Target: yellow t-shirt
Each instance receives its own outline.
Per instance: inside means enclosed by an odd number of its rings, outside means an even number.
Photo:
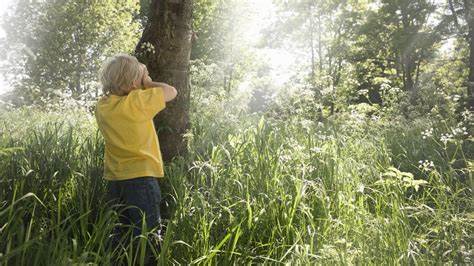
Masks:
[[[163,163],[158,139],[153,121],[155,115],[166,107],[163,89],[159,87],[133,90],[127,95],[123,96],[111,95],[102,97],[96,104],[95,115],[99,129],[104,137],[105,143],[104,168],[104,178],[107,180],[121,180],[144,176],[164,177]]]

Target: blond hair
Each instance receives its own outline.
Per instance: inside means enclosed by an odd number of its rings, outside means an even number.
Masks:
[[[118,54],[114,56],[109,58],[108,58],[102,67],[99,73],[99,78],[102,85],[103,94],[106,95],[112,94],[123,95],[127,89],[131,88],[136,80],[140,78],[142,74],[141,63],[133,56],[125,54]]]

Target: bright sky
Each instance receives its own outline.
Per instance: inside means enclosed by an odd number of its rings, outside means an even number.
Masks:
[[[0,0],[0,16],[1,18],[6,11],[11,5],[13,3],[17,1],[15,0]],[[1,75],[0,76],[0,94],[2,94],[8,91],[9,91],[9,84],[5,81]],[[5,34],[4,30],[0,27],[0,38],[4,37],[5,35]]]
[[[266,0],[250,1],[248,0],[253,11],[250,15],[249,20],[250,27],[244,31],[250,40],[257,40],[260,36],[260,31],[269,26],[276,14],[276,8],[272,1],[273,0]],[[272,70],[270,74],[273,81],[277,86],[282,85],[289,80],[291,73],[291,66],[295,59],[295,55],[288,52],[288,51],[281,49],[264,48],[259,51],[261,53],[268,59],[268,63]]]
[[[251,8],[249,15],[248,28],[244,31],[246,40],[252,43],[258,39],[261,30],[271,22],[270,18],[275,14],[275,8],[271,0],[261,0],[255,1],[251,0],[247,0]],[[288,73],[287,69],[289,65],[289,61],[293,59],[290,54],[284,51],[275,49],[266,49],[262,51],[269,59],[269,63],[273,70],[277,70],[272,72],[272,77],[276,83],[283,83],[287,78]],[[0,0],[0,16],[2,16],[11,5],[18,0]],[[9,84],[0,75],[0,94],[7,92],[9,89]],[[0,37],[5,37],[5,32],[0,28]]]
[[[243,31],[245,36],[242,36],[245,41],[251,42],[258,40],[261,30],[271,23],[271,18],[274,17],[275,11],[275,7],[271,0],[259,0],[255,1],[251,0],[246,0],[242,2],[250,3],[251,11],[247,14],[248,16],[247,26],[245,31]],[[273,81],[276,85],[281,85],[289,79],[290,71],[291,66],[295,59],[295,55],[280,49],[271,49],[267,48],[260,51],[268,58],[268,63],[273,70],[271,74]],[[2,16],[10,6],[18,0],[0,0],[0,16]],[[4,93],[10,90],[9,85],[0,74],[0,94]],[[443,46],[444,50],[448,50],[452,45],[448,42]],[[0,26],[0,38],[5,36],[5,33]]]

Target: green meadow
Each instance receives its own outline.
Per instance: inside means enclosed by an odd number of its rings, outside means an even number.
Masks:
[[[441,133],[449,129],[448,125],[429,125],[422,119],[413,122],[376,120],[359,116],[345,115],[317,123],[299,118],[281,120],[263,116],[238,117],[238,123],[219,123],[209,115],[193,117],[193,127],[186,136],[190,153],[185,157],[178,157],[165,167],[165,178],[161,180],[166,231],[159,257],[164,264],[317,264],[425,264],[442,263],[471,264],[472,258],[474,217],[472,207],[472,138],[454,137],[446,142],[440,140]],[[0,229],[0,262],[4,265],[58,265],[109,264],[113,254],[129,265],[138,265],[142,257],[142,250],[149,247],[145,233],[135,240],[141,244],[109,253],[104,244],[117,220],[117,214],[105,205],[105,184],[102,177],[104,143],[92,116],[86,112],[46,113],[26,108],[0,113],[1,146]],[[433,133],[422,135],[428,126],[435,126]]]

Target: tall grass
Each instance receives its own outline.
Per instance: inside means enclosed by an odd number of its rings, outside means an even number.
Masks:
[[[222,127],[203,119],[195,119],[192,130],[187,136],[190,153],[186,158],[180,157],[165,167],[166,179],[161,182],[165,200],[166,232],[160,253],[155,251],[162,264],[239,264],[245,263],[292,264],[397,264],[446,262],[470,264],[473,258],[472,171],[472,140],[466,139],[444,145],[438,141],[439,135],[423,140],[420,133],[427,128],[424,124],[403,122],[390,124],[368,120],[334,119],[323,124],[295,119],[286,121],[248,116],[239,125]],[[103,142],[91,117],[70,114],[65,116],[41,115],[35,112],[15,111],[1,114],[0,165],[0,263],[7,265],[92,263],[110,265],[113,255],[129,265],[141,264],[147,239],[146,234],[140,238],[142,244],[137,251],[132,245],[125,249],[109,252],[104,245],[118,215],[105,205],[105,185],[102,179]],[[419,160],[435,161],[434,168],[420,169]]]

